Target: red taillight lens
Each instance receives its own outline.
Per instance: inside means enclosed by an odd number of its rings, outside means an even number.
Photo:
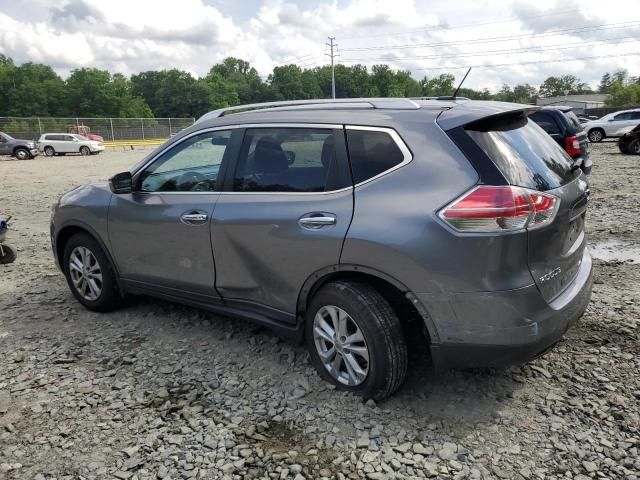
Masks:
[[[572,157],[580,156],[581,152],[579,142],[576,136],[574,136],[565,138],[565,151]]]
[[[440,212],[440,217],[457,230],[464,232],[494,232],[519,230],[526,227],[533,228],[543,225],[552,221],[555,215],[558,198],[551,195],[513,186],[479,186]]]

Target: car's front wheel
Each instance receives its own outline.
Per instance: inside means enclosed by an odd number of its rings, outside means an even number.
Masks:
[[[90,310],[102,312],[111,311],[119,305],[121,298],[119,292],[115,273],[106,255],[96,240],[86,233],[78,233],[71,237],[64,248],[63,267],[67,282],[73,294],[77,300]]]
[[[91,154],[90,148],[86,146],[82,146],[80,149],[80,154],[84,156],[87,156]]]
[[[588,137],[590,142],[595,143],[601,142],[605,137],[605,135],[604,130],[603,130],[599,128],[594,128],[588,132]]]
[[[407,369],[407,348],[401,323],[388,302],[372,287],[363,283],[339,281],[324,285],[313,298],[307,312],[305,331],[306,341],[314,366],[322,377],[340,389],[350,391],[365,398],[382,399],[389,396],[398,389],[404,380]]]
[[[26,160],[31,158],[31,156],[30,152],[26,149],[22,148],[19,148],[15,150],[14,155],[16,159],[21,160]]]

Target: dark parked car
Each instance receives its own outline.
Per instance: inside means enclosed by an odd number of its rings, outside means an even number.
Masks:
[[[627,154],[640,155],[640,124],[634,128],[634,129],[620,137],[618,144],[619,148],[622,153]]]
[[[536,108],[497,102],[391,99],[347,99],[336,101],[311,100],[236,107],[210,112],[131,168],[106,182],[78,187],[62,196],[53,209],[51,232],[53,252],[75,298],[87,308],[101,312],[116,308],[124,294],[147,294],[262,323],[283,334],[306,341],[314,365],[323,378],[341,388],[367,397],[384,398],[401,386],[407,370],[409,339],[424,338],[436,365],[473,367],[523,362],[547,352],[583,313],[591,296],[592,262],[586,243],[584,225],[589,193],[585,175],[565,152],[527,116]]]
[[[589,141],[581,123],[573,111],[571,107],[563,106],[544,106],[529,116],[530,118],[540,125],[567,153],[574,161],[576,166],[580,166],[585,173],[589,174],[592,168],[592,162],[589,157],[590,149]]]
[[[39,154],[39,152],[34,141],[26,140],[16,139],[5,133],[0,132],[0,155],[8,155],[20,160],[32,159]]]

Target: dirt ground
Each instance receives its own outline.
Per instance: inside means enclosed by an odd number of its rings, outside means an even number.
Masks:
[[[142,297],[111,314],[96,314],[83,309],[73,298],[52,259],[49,240],[50,206],[62,192],[82,183],[103,179],[136,163],[147,151],[109,152],[93,157],[41,158],[20,162],[0,158],[0,212],[15,216],[8,240],[19,249],[16,263],[0,266],[0,479],[102,479],[271,478],[275,479],[348,478],[390,479],[395,478],[636,479],[640,477],[640,214],[640,157],[620,155],[613,142],[593,146],[592,198],[587,223],[589,243],[595,255],[596,280],[592,301],[584,317],[552,352],[528,365],[501,370],[470,370],[435,373],[423,358],[413,358],[407,383],[392,399],[376,404],[331,389],[314,373],[303,347],[281,341],[268,331],[246,322]]]

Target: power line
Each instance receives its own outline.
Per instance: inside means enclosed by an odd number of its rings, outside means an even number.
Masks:
[[[517,20],[521,20],[520,17],[512,16],[514,17],[507,17],[503,19],[498,19],[491,21],[466,23],[452,26],[444,25],[437,25],[432,27],[428,27],[411,31],[407,31],[372,35],[358,36],[343,38],[343,40],[347,40],[373,38],[384,36],[392,36],[405,35],[414,33],[418,33],[426,31],[441,30],[450,30],[464,28],[509,22]],[[568,13],[580,12],[580,9],[572,9],[570,10],[566,10],[554,12],[552,13],[529,16],[528,19],[540,18]]]
[[[384,45],[365,47],[343,48],[343,52],[401,49],[410,48],[440,46],[467,44],[491,43],[504,41],[524,39],[535,39],[571,33],[578,33],[634,27],[640,27],[640,19],[631,21],[597,25],[596,26],[554,30],[539,34],[514,35],[491,37],[486,37],[477,39],[426,43],[418,44]]]
[[[524,47],[520,49],[505,49],[466,53],[427,55],[408,55],[400,57],[367,57],[346,59],[343,61],[394,61],[414,59],[426,59],[447,58],[474,57],[488,56],[501,54],[520,54],[551,50],[561,50],[594,46],[601,43],[615,40],[619,40],[615,45],[640,41],[640,38],[632,37],[619,37],[615,39],[608,39],[586,42],[567,43],[560,44],[537,46],[539,47]]]
[[[459,66],[444,66],[420,68],[415,68],[415,70],[449,70],[473,68],[489,68],[510,66],[519,65],[539,64],[554,63],[586,60],[604,58],[609,58],[633,56],[639,56],[640,52],[631,52],[623,54],[604,55],[559,59],[555,60],[533,61],[517,62],[513,63],[491,64],[483,64]]]

